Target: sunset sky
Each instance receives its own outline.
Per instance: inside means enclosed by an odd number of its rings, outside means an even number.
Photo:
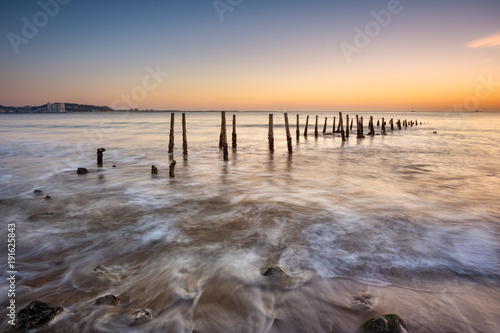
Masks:
[[[0,5],[0,104],[8,106],[40,105],[49,101],[102,105],[118,108],[202,110],[318,110],[345,111],[368,110],[410,110],[413,104],[416,110],[500,110],[500,0],[428,0],[376,1],[360,0],[342,1],[322,0],[300,1],[268,0],[206,0],[178,1],[164,0],[122,1],[42,0],[38,1],[3,1]]]

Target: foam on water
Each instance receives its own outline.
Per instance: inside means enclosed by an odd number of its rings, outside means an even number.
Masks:
[[[281,113],[277,112],[274,155],[267,151],[267,114],[238,113],[238,147],[225,163],[218,148],[219,114],[188,113],[189,156],[181,157],[181,145],[176,141],[174,156],[166,154],[169,114],[65,115],[64,123],[52,116],[48,122],[41,114],[25,117],[0,131],[10,136],[0,148],[1,223],[15,223],[18,230],[19,305],[37,298],[58,302],[71,312],[56,323],[61,329],[88,331],[133,331],[121,311],[149,308],[154,318],[136,331],[257,331],[261,332],[324,331],[352,332],[369,311],[383,312],[395,309],[409,316],[411,329],[425,327],[425,331],[456,331],[464,326],[467,331],[497,332],[497,322],[489,323],[497,312],[500,275],[500,221],[497,167],[500,163],[500,147],[489,136],[497,134],[492,124],[500,122],[498,114],[462,127],[463,117],[446,119],[432,114],[421,114],[423,121],[436,123],[357,141],[353,136],[343,145],[338,137],[300,138],[299,144],[294,140],[294,155],[287,154]],[[99,308],[91,307],[96,298],[111,292],[123,298],[121,307]],[[420,318],[429,304],[446,319],[435,318],[424,324]],[[273,277],[261,276],[272,265],[282,265],[288,274]],[[96,148],[105,147],[104,167],[96,167]],[[175,179],[168,178],[168,167],[173,157],[177,162]],[[469,303],[485,311],[471,320]],[[76,167],[88,167],[89,174],[76,175]],[[152,164],[161,170],[158,176],[150,175]],[[33,189],[43,189],[43,196],[33,195]],[[16,115],[0,115],[14,120]]]

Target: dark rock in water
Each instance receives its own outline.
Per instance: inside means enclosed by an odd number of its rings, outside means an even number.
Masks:
[[[154,175],[158,175],[158,170],[156,166],[154,165],[152,165],[151,170],[151,174]]]
[[[280,276],[289,275],[289,273],[281,266],[276,265],[270,267],[264,272],[263,276]]]
[[[386,315],[380,316],[369,320],[359,327],[358,332],[361,333],[408,333],[408,329],[402,318],[395,314],[388,314]]]
[[[94,304],[95,305],[105,305],[116,306],[120,303],[120,299],[116,297],[113,295],[107,295],[97,299]]]
[[[135,325],[139,325],[144,323],[152,319],[152,315],[151,314],[148,310],[144,309],[140,310],[137,310],[133,312],[130,316],[130,324],[131,326]]]
[[[38,196],[42,195],[43,191],[39,189],[37,189],[33,191],[33,194]]]
[[[112,165],[113,168],[116,168],[116,165]]]
[[[77,174],[82,175],[89,173],[87,172],[89,171],[85,168],[80,167],[80,168],[77,169]]]
[[[51,196],[47,195],[46,195],[44,199],[46,200],[50,200],[51,198]]]
[[[33,301],[27,306],[19,311],[17,316],[17,320],[16,327],[21,330],[37,329],[46,325],[52,320],[59,314],[65,310],[61,307],[56,306],[36,300]]]
[[[94,268],[93,267],[93,271],[97,272],[99,274],[109,275],[109,273],[108,269],[101,265],[99,265]]]

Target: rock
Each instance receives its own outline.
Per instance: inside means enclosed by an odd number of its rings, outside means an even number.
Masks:
[[[51,321],[59,314],[65,310],[61,307],[56,306],[36,300],[33,301],[27,306],[19,311],[17,316],[17,320],[16,327],[21,330],[37,329],[46,325]]]
[[[154,175],[158,175],[158,170],[156,166],[154,165],[152,165],[151,170],[151,174]]]
[[[109,294],[102,297],[100,297],[95,301],[94,305],[105,305],[116,306],[120,303],[120,299],[116,297],[113,295]]]
[[[130,318],[130,326],[139,325],[144,323],[152,319],[152,316],[150,312],[146,309],[141,309],[143,310],[137,310],[131,313]]]
[[[359,333],[408,333],[408,329],[402,318],[395,314],[388,314],[370,319],[359,327],[358,330]]]
[[[270,267],[264,272],[263,276],[280,276],[289,275],[289,273],[281,266],[276,265]]]
[[[99,279],[113,283],[119,282],[125,278],[125,275],[122,269],[118,266],[114,266],[110,268],[107,268],[102,265],[99,265],[92,270],[96,272]]]
[[[51,198],[51,196],[47,195],[46,195],[44,199],[46,200],[50,200]]]
[[[81,167],[77,169],[77,174],[82,175],[89,173],[87,172],[89,171],[85,168]]]
[[[38,196],[42,195],[43,191],[39,189],[37,189],[33,191],[33,194]]]
[[[366,312],[373,311],[375,307],[378,302],[377,298],[373,296],[368,293],[364,293],[358,296],[354,296],[351,302],[351,307],[355,310],[362,312]]]
[[[116,168],[116,165],[112,165],[113,168]]]
[[[104,275],[108,275],[111,273],[104,267],[105,266],[100,265],[96,266],[93,270],[94,271],[101,275],[101,274]]]

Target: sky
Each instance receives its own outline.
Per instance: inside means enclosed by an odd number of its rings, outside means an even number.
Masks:
[[[286,1],[282,0],[146,0],[140,1],[84,0],[5,0],[0,3],[0,106],[41,105],[50,101],[111,106],[116,109],[196,110],[315,111],[404,111],[414,109],[418,111],[500,111],[500,0],[388,0],[335,0]]]

